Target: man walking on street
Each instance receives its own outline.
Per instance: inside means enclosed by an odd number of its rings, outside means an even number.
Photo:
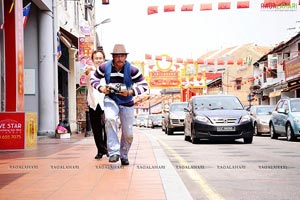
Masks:
[[[129,165],[128,154],[130,148],[133,141],[134,104],[133,96],[136,96],[146,92],[148,89],[148,85],[141,72],[138,68],[132,65],[126,60],[128,54],[123,44],[115,44],[112,54],[113,60],[105,63],[101,64],[91,78],[91,85],[100,92],[105,94],[104,102],[105,122],[105,126],[107,137],[107,145],[109,156],[109,162],[117,162],[121,157],[121,165]],[[118,118],[120,118],[122,135],[121,136],[121,140],[119,143],[118,132]],[[100,83],[100,79],[105,80]]]

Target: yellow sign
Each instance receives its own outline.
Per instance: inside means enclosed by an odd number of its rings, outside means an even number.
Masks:
[[[27,149],[34,148],[37,146],[37,113],[31,112],[26,112],[25,115],[25,128],[26,138],[25,142],[26,146]]]

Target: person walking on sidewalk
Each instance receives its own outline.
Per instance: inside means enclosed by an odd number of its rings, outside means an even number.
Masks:
[[[121,165],[129,165],[128,155],[133,139],[134,105],[133,95],[134,96],[140,95],[148,90],[148,84],[139,69],[127,61],[127,53],[124,44],[116,44],[113,49],[112,56],[112,60],[102,64],[99,66],[94,74],[91,78],[91,85],[100,92],[105,94],[104,102],[105,122],[105,127],[108,141],[107,141],[109,157],[109,162],[118,162],[121,157]],[[120,116],[121,128],[121,140],[119,143],[118,132],[118,119]],[[99,81],[104,78],[105,81]]]
[[[87,86],[88,90],[87,99],[89,110],[90,120],[93,134],[95,142],[97,149],[97,153],[95,157],[95,159],[101,159],[104,155],[108,155],[107,150],[107,139],[105,131],[104,118],[105,118],[104,111],[104,94],[99,93],[96,89],[91,86],[90,80],[91,76],[95,71],[97,65],[97,67],[105,61],[105,54],[103,50],[94,50],[91,56],[92,61],[93,62],[85,66],[84,72],[87,77]]]

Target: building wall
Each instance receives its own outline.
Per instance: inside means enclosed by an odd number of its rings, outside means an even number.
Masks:
[[[32,3],[30,11],[30,16],[28,19],[26,26],[24,30],[24,65],[25,77],[26,75],[26,69],[29,75],[34,71],[34,77],[29,77],[25,78],[24,107],[25,112],[34,112],[39,113],[39,87],[38,83],[39,65],[38,57],[39,53],[38,48],[38,15],[39,9]],[[25,92],[28,91],[28,93]],[[54,66],[49,66],[52,67]]]

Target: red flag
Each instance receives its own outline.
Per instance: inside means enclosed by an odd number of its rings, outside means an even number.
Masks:
[[[25,28],[27,21],[30,9],[31,3],[31,2],[27,4],[23,9],[23,28]]]
[[[237,7],[238,9],[243,8],[249,8],[249,6],[250,2],[248,1],[238,1],[237,3]]]
[[[149,6],[147,10],[148,14],[149,15],[158,13],[158,6]]]
[[[145,54],[145,59],[152,59],[152,55],[148,54]]]
[[[156,55],[155,60],[160,60],[161,61],[162,60],[162,56],[157,56]]]
[[[167,62],[172,62],[172,60],[173,62],[172,57],[167,56],[166,59]]]
[[[193,59],[186,59],[186,63],[189,64],[193,64],[194,63]]]
[[[164,12],[174,12],[175,10],[175,5],[165,5],[164,8]]]
[[[208,4],[200,4],[200,11],[211,10],[212,10],[212,4],[210,3]]]
[[[189,4],[185,5],[182,5],[181,10],[182,11],[193,11],[193,4]]]
[[[183,59],[181,58],[176,58],[176,63],[183,63]]]
[[[229,2],[219,2],[218,4],[218,8],[219,10],[230,9],[231,3]]]

